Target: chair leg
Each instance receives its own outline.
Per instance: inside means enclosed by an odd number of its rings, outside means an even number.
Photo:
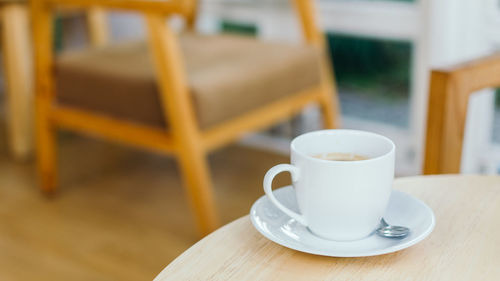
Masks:
[[[196,119],[195,114],[189,94],[188,84],[181,58],[182,58],[176,35],[165,23],[165,15],[151,13],[145,17],[149,32],[149,43],[155,63],[162,105],[166,112],[165,119],[171,126],[170,130],[175,142],[185,187],[190,204],[195,216],[201,233],[205,235],[214,230],[218,226],[215,208],[213,190],[208,167],[205,157],[206,152],[203,146],[202,139]]]
[[[179,157],[179,162],[183,177],[188,200],[195,216],[199,230],[203,236],[204,236],[215,230],[219,225],[217,218],[215,205],[214,194],[208,164],[204,153],[199,148],[183,147],[180,152]]]
[[[47,103],[39,97],[36,101],[36,137],[37,167],[40,179],[40,187],[42,191],[49,193],[55,191],[57,184],[56,137],[56,132],[54,127],[49,120],[48,109]]]
[[[8,108],[7,125],[10,151],[14,158],[21,160],[26,159],[31,152],[32,144],[32,87],[33,83],[32,70],[31,47],[29,36],[28,15],[26,6],[18,4],[8,4],[3,6],[1,12],[3,28],[2,39],[6,79],[6,89]]]

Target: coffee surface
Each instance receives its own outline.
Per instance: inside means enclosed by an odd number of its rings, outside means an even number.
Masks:
[[[369,159],[369,157],[362,155],[351,153],[330,152],[328,153],[324,153],[313,155],[312,157],[319,159],[334,161],[354,161],[365,160]]]

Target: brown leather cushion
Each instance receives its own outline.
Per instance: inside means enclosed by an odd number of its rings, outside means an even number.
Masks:
[[[180,38],[189,85],[199,124],[203,129],[290,94],[293,94],[318,84],[320,79],[318,54],[313,48],[279,43],[264,43],[253,38],[231,35],[216,35],[210,36],[190,34],[182,34]],[[146,43],[136,42],[77,52],[70,52],[60,55],[56,61],[56,80],[58,103],[145,124],[160,127],[166,126],[152,64]]]

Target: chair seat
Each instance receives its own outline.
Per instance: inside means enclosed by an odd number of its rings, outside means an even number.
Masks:
[[[211,35],[183,34],[179,38],[187,74],[190,92],[200,127],[204,129],[291,94],[319,85],[320,81],[319,53],[312,47],[259,41],[250,37],[231,35]],[[166,127],[165,115],[161,106],[159,92],[147,44],[143,41],[109,46],[103,48],[62,53],[55,61],[57,100],[59,104],[86,110],[155,127]]]

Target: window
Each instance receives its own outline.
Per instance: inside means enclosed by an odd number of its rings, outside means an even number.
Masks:
[[[362,38],[330,33],[328,37],[330,54],[333,60],[335,75],[337,81],[343,114],[349,117],[355,117],[377,121],[403,128],[407,128],[409,124],[410,68],[412,46],[410,42]]]

